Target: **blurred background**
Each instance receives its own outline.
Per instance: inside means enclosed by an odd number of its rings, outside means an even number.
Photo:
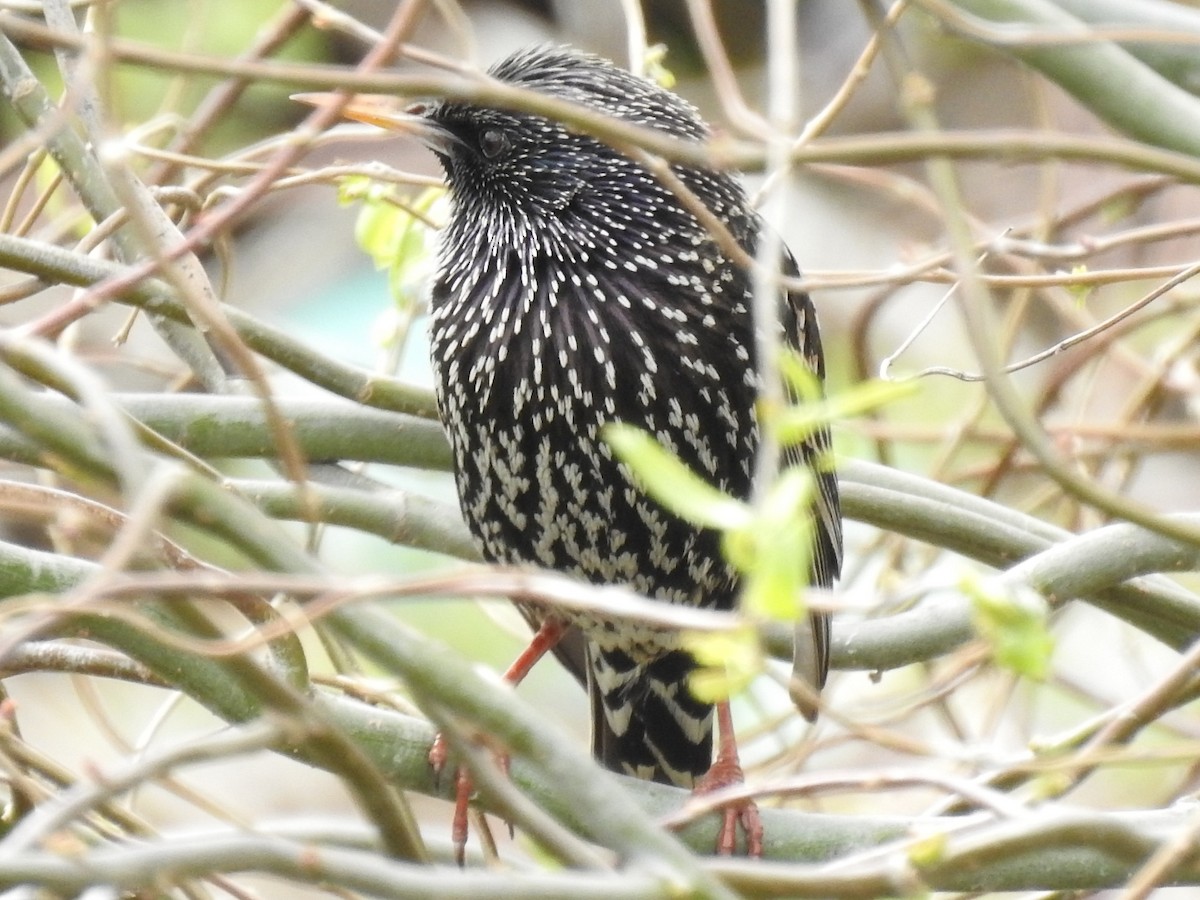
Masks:
[[[981,662],[972,652],[883,674],[835,673],[826,700],[838,714],[810,728],[795,718],[779,686],[766,677],[737,702],[745,760],[765,773],[944,765],[947,753],[965,775],[1025,757],[1031,740],[1050,742],[1134,693],[1175,657],[1162,646],[1091,608],[1077,603],[1054,620],[1056,647],[1048,688],[1037,688]],[[994,286],[1002,343],[1011,361],[1033,354],[1129,305],[1197,255],[1197,189],[1110,166],[982,160],[956,166],[986,271],[1013,281]],[[814,286],[834,394],[875,375],[951,288],[941,214],[919,162],[884,166],[812,165],[788,173],[786,219],[775,222]],[[1014,376],[1024,396],[1079,470],[1162,511],[1193,510],[1197,502],[1195,289],[1184,287],[1121,333],[1068,350]],[[268,194],[239,224],[231,243],[205,260],[225,299],[340,360],[392,370],[417,384],[430,384],[422,318],[403,328],[428,285],[412,282],[398,298],[354,238],[362,206],[340,203],[332,179],[315,179]],[[893,465],[981,494],[1074,530],[1100,525],[1100,517],[1065,497],[1015,444],[980,383],[932,375],[912,397],[836,428],[838,453]],[[916,9],[901,20],[900,32],[913,63],[931,80],[940,124],[957,134],[999,129],[1103,137],[1112,132],[1061,89],[1011,58],[957,37]],[[101,767],[142,747],[211,729],[215,721],[190,703],[165,701],[158,690],[55,675],[27,675],[7,680],[24,738],[73,771]],[[630,31],[622,2],[486,2],[430,3],[411,45],[482,67],[522,46],[566,42],[628,64]],[[707,7],[748,109],[765,109],[765,4],[740,0],[640,2],[649,43],[665,46],[662,65],[718,131],[747,136],[737,112],[716,88],[693,18]],[[257,765],[221,764],[187,774],[187,789],[141,791],[130,801],[142,815],[169,828],[226,816],[246,821],[353,811],[336,778],[265,753]],[[838,598],[846,620],[893,611],[957,586],[982,568],[945,552],[850,523],[846,575]],[[122,0],[112,5],[116,34],[173,50],[234,57],[289,10],[278,0]],[[801,123],[821,113],[847,81],[872,34],[857,4],[836,0],[798,2]],[[486,665],[502,669],[524,644],[522,625],[505,604],[464,600],[394,603],[394,613]],[[63,336],[119,390],[161,390],[180,375],[180,365],[140,320],[119,352],[111,345],[127,314],[114,308],[84,319]],[[209,78],[123,67],[114,83],[112,118],[149,145],[163,145],[154,130],[193,113],[214,82]],[[254,84],[199,137],[190,152],[214,160],[252,160],[256,143],[286,131],[308,113],[282,87]],[[394,4],[348,0],[328,9],[311,3],[319,24],[296,28],[279,56],[299,61],[353,64],[366,49],[359,34],[338,25],[330,10],[382,29]],[[1195,784],[1190,762],[1114,768],[1089,780],[1071,799],[1111,808],[1155,806]],[[435,158],[415,142],[344,127],[304,156],[305,171],[376,160],[403,172],[438,177]],[[320,556],[341,572],[417,573],[457,562],[332,526],[321,533]],[[892,79],[877,61],[822,137],[882,136],[905,129]],[[977,364],[952,302],[941,309],[890,366],[894,378],[935,366],[975,373]],[[586,741],[588,712],[584,693],[550,661],[521,686],[522,695]],[[934,791],[914,789],[882,796],[834,795],[804,805],[832,811],[919,812],[939,799]],[[367,475],[448,502],[455,498],[449,476],[373,467]],[[70,292],[54,288],[0,308],[0,324],[18,326],[61,304]],[[1038,277],[1086,270],[1124,273],[1101,285],[1039,284]],[[1147,740],[1200,739],[1200,723],[1177,715]],[[242,476],[270,473],[268,465],[241,461],[224,467]],[[52,58],[30,53],[48,83],[56,80]],[[445,820],[446,804],[420,800],[422,813]],[[237,189],[242,177],[220,175],[209,189]],[[281,373],[280,392],[315,390]],[[21,172],[11,169],[0,183],[0,196],[9,196]],[[854,724],[882,727],[893,739],[879,742]],[[20,133],[5,107],[0,122],[11,141]],[[924,276],[888,278],[927,261]],[[398,68],[429,71],[403,59]],[[752,193],[763,179],[747,175]]]

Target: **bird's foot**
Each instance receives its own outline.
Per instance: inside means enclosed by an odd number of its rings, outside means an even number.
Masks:
[[[543,621],[527,647],[510,666],[503,675],[504,680],[514,686],[520,683],[538,660],[557,645],[569,627],[564,621],[555,617],[550,617]],[[452,823],[452,837],[456,861],[461,868],[465,862],[465,849],[469,831],[468,810],[473,787],[469,772],[462,766],[457,766],[455,773],[455,808]],[[438,781],[448,761],[449,749],[443,734],[439,733],[435,738],[428,754],[428,761]],[[509,758],[507,754],[497,753],[497,762],[505,777],[509,776]],[[509,824],[510,835],[513,827]]]
[[[745,780],[738,753],[731,712],[728,700],[716,704],[718,743],[717,757],[706,774],[700,778],[693,789],[693,794],[701,795],[714,793],[725,788],[743,784]],[[715,850],[720,855],[733,855],[737,848],[738,828],[744,832],[747,857],[758,858],[762,856],[764,830],[756,803],[750,797],[730,801],[722,806],[722,825],[717,838]]]
[[[750,798],[730,801],[721,808],[722,824],[718,834],[715,848],[716,854],[730,856],[736,852],[739,826],[745,836],[746,856],[753,858],[762,857],[764,829],[756,803]],[[744,774],[736,754],[731,757],[721,754],[706,774],[698,781],[693,789],[695,795],[714,793],[728,787],[744,784]]]
[[[469,773],[464,766],[458,765],[454,771],[455,805],[451,828],[451,835],[455,859],[460,868],[465,865],[465,852],[469,831],[468,809],[473,787]],[[448,745],[443,735],[438,732],[428,753],[428,760],[435,777],[439,782],[447,764],[449,752]]]
[[[470,773],[464,765],[457,765],[454,770],[454,787],[455,803],[451,826],[451,835],[455,861],[460,868],[465,866],[466,847],[470,832],[469,823],[469,808],[474,786]],[[438,782],[446,768],[449,754],[448,744],[440,732],[436,735],[427,758]],[[496,753],[496,762],[506,778],[509,774],[510,758],[506,753]],[[511,837],[513,830],[511,822],[508,826]]]

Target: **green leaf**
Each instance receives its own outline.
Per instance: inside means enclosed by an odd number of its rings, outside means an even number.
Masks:
[[[758,513],[746,528],[728,536],[730,561],[745,575],[742,597],[742,609],[753,617],[793,621],[805,611],[804,594],[808,584],[811,557],[813,476],[806,468],[793,467],[781,474],[764,500]]]
[[[429,188],[411,201],[403,202],[396,198],[390,186],[363,176],[349,176],[339,181],[339,201],[342,205],[357,203],[361,206],[355,226],[356,242],[371,258],[377,269],[387,270],[389,291],[399,310],[411,310],[421,294],[421,288],[431,277],[434,257],[431,235],[431,210],[446,194],[442,188]]]
[[[677,80],[672,70],[666,66],[665,61],[668,51],[667,45],[660,43],[656,43],[646,48],[644,59],[645,77],[667,90],[672,90],[675,86]]]
[[[689,633],[683,636],[683,645],[694,657],[698,666],[689,676],[689,688],[695,697],[703,702],[714,703],[725,700],[747,687],[763,668],[763,655],[756,633],[750,627],[724,632]]]
[[[920,390],[920,384],[911,381],[889,382],[875,380],[863,382],[822,400],[819,393],[812,394],[810,384],[820,384],[800,359],[789,354],[781,367],[789,384],[801,401],[782,410],[769,419],[781,444],[794,444],[804,441],[820,428],[834,421],[852,418],[914,394]]]
[[[751,511],[747,505],[723,493],[692,471],[674,455],[660,445],[653,436],[639,428],[622,423],[611,423],[605,427],[603,436],[621,461],[630,469],[638,483],[649,496],[679,516],[697,525],[722,530],[744,528],[751,522]]]
[[[808,581],[811,553],[813,476],[806,468],[792,467],[781,474],[758,510],[721,492],[691,470],[643,430],[620,422],[606,427],[604,437],[622,462],[629,466],[642,489],[669,510],[695,524],[723,531],[724,552],[733,567],[744,575],[742,608],[756,618],[793,620],[804,612],[804,591]]]
[[[977,633],[988,645],[997,664],[1025,677],[1042,680],[1048,675],[1054,642],[1048,629],[1049,608],[1043,598],[1030,589],[1013,590],[992,579],[984,581],[972,574],[962,579],[959,585],[972,602],[973,625]]]
[[[371,191],[364,196],[355,225],[355,237],[360,248],[369,255],[377,268],[384,269],[391,265],[395,257],[407,218],[402,210],[383,201]]]
[[[1118,223],[1128,218],[1137,212],[1141,204],[1140,200],[1137,195],[1130,193],[1121,193],[1111,198],[1100,207],[1100,218],[1103,223],[1110,226]]]
[[[364,199],[376,183],[366,175],[350,175],[337,179],[337,200],[340,206],[349,206]]]
[[[910,862],[917,867],[932,865],[941,861],[944,857],[948,842],[948,836],[942,832],[934,832],[919,838],[909,844],[907,851]]]
[[[1051,771],[1042,773],[1033,778],[1026,787],[1030,802],[1034,804],[1043,801],[1061,798],[1077,782],[1069,771]]]
[[[824,394],[822,381],[818,378],[800,353],[787,347],[781,347],[778,360],[780,371],[787,387],[799,403],[820,402],[823,398]]]
[[[1075,300],[1077,307],[1081,309],[1085,307],[1088,300],[1093,293],[1094,289],[1092,285],[1084,283],[1075,283],[1069,282],[1065,285],[1069,293]],[[1071,276],[1079,276],[1086,275],[1089,270],[1086,264],[1078,264],[1072,267],[1071,272]]]
[[[417,197],[408,207],[400,210],[401,214],[396,223],[398,233],[394,242],[389,273],[389,286],[392,297],[402,309],[408,307],[420,288],[432,278],[435,253],[433,237],[429,222],[433,208],[446,197],[442,188],[430,188]]]

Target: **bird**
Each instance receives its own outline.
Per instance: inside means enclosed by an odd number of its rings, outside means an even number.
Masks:
[[[460,509],[484,557],[494,563],[550,569],[591,585],[622,585],[661,603],[725,610],[736,607],[740,577],[724,556],[720,532],[697,526],[652,499],[605,439],[606,426],[617,422],[641,428],[715,488],[742,501],[752,498],[763,429],[757,404],[762,391],[753,307],[753,275],[643,159],[552,118],[480,102],[433,98],[392,117],[368,102],[350,103],[347,116],[416,132],[441,161],[451,202],[430,301],[430,350],[439,412],[450,444]],[[542,642],[509,672],[516,679],[548,646],[573,663],[592,703],[593,755],[605,768],[644,779],[709,791],[741,778],[728,707],[696,698],[688,685],[697,664],[683,644],[630,623],[524,607]],[[665,88],[599,57],[566,46],[540,45],[507,56],[488,71],[489,78],[679,139],[702,143],[713,133],[695,107]],[[783,464],[806,466],[815,480],[810,549],[812,585],[830,587],[841,570],[842,525],[829,428],[821,425],[800,443],[782,448]],[[714,168],[672,164],[672,173],[752,257],[766,227],[734,175]],[[779,290],[779,337],[823,381],[824,357],[815,309],[805,292]],[[798,633],[797,668],[818,691],[828,672],[830,625],[827,615],[813,612]],[[738,825],[761,853],[761,825],[749,803],[725,815],[718,849],[732,851]],[[713,760],[714,715],[728,729]],[[783,274],[798,275],[797,263],[785,248]]]

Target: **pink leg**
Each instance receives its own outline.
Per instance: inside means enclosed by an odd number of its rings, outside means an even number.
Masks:
[[[732,721],[732,716],[728,701],[723,701],[716,704],[718,740],[718,755],[709,771],[698,781],[693,792],[699,794],[709,793],[744,782],[744,774],[740,764]],[[721,855],[731,855],[736,851],[738,826],[745,832],[747,855],[754,858],[761,857],[763,848],[763,827],[757,807],[753,800],[747,799],[727,804],[722,811],[723,820],[716,844],[716,852]]]
[[[543,656],[555,647],[567,630],[567,624],[554,616],[544,621],[525,649],[504,673],[503,678],[514,686],[520,683]],[[466,844],[468,836],[468,808],[473,786],[468,772],[465,767],[458,767],[455,777],[455,808],[452,824],[452,839],[455,850],[455,859],[460,867],[464,865]],[[447,761],[449,749],[443,736],[439,733],[435,738],[428,755],[429,762],[435,774],[440,775]],[[501,760],[501,767],[507,772],[509,761],[505,758]]]

